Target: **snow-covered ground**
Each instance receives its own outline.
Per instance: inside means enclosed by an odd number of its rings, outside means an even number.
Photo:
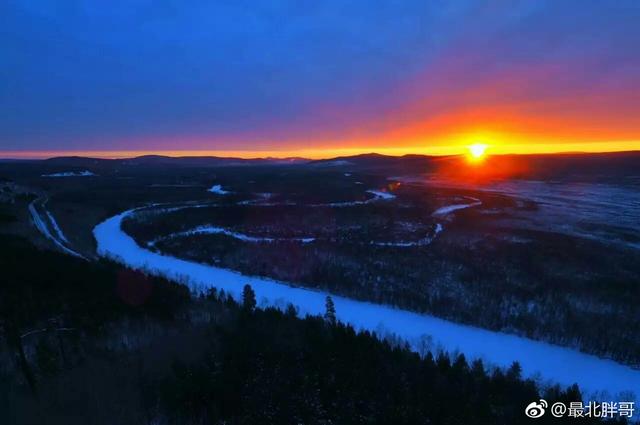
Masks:
[[[289,241],[304,243],[311,243],[316,239],[312,237],[302,238],[282,238],[258,237],[247,235],[239,232],[235,232],[218,226],[199,226],[190,230],[175,233],[156,239],[149,243],[149,246],[154,246],[158,241],[179,237],[202,234],[222,234],[245,242],[260,243],[265,243]]]
[[[424,342],[429,342],[430,349],[441,348],[451,352],[463,352],[468,359],[479,358],[497,366],[508,367],[514,360],[520,362],[525,376],[539,376],[562,385],[579,384],[587,400],[596,397],[601,400],[630,400],[632,396],[628,394],[615,398],[622,392],[630,391],[640,395],[640,371],[611,361],[569,349],[498,332],[457,324],[426,315],[402,310],[389,306],[354,300],[339,296],[333,295],[339,320],[352,325],[357,329],[365,329],[379,334],[394,333],[410,342],[417,351]],[[288,302],[297,305],[301,315],[324,313],[325,292],[302,288],[263,278],[245,276],[233,271],[196,263],[149,251],[137,245],[135,241],[121,229],[122,220],[135,212],[129,210],[107,220],[95,227],[94,232],[99,254],[113,258],[131,267],[144,270],[189,284],[195,290],[201,290],[213,286],[224,290],[239,299],[244,284],[248,283],[252,285],[261,306],[284,307]]]
[[[228,191],[223,189],[221,185],[217,184],[215,185],[214,185],[208,190],[209,192],[221,195],[225,195],[231,193]]]
[[[45,210],[45,212],[51,224],[58,239],[65,243],[65,244],[69,244],[69,242],[59,226],[57,222],[51,213],[47,210]]]
[[[506,194],[515,198],[531,200],[537,204],[537,210],[529,213],[519,213],[516,218],[518,225],[529,228],[550,230],[574,236],[623,245],[629,247],[640,248],[640,188],[633,186],[617,185],[598,183],[566,183],[525,180],[515,180],[492,184],[482,190]]]
[[[40,233],[50,240],[60,249],[64,252],[71,255],[84,259],[86,258],[69,247],[69,243],[52,214],[46,209],[46,199],[43,203],[39,198],[30,203],[28,208],[34,224]],[[44,217],[40,214],[36,205],[41,202],[41,209],[46,213]],[[46,222],[48,221],[54,230],[54,233],[51,232]]]
[[[373,202],[382,201],[387,201],[392,200],[397,197],[393,193],[377,190],[368,190],[365,192],[371,194],[374,196],[366,200],[352,201],[337,202],[317,204],[311,204],[308,206],[315,207],[345,207],[369,204]]]
[[[468,197],[468,199],[472,200],[473,202],[465,204],[456,204],[444,206],[437,209],[431,214],[434,216],[444,216],[449,214],[455,211],[467,208],[478,206],[482,204],[482,202],[475,198]]]
[[[44,174],[40,176],[42,177],[53,177],[51,178],[60,177],[86,177],[95,176],[97,175],[91,172],[92,171],[85,170],[83,171],[75,172],[71,171],[67,172],[61,172],[49,174]]]
[[[374,196],[366,200],[346,201],[311,204],[306,204],[306,206],[313,207],[345,207],[361,205],[365,205],[370,203],[384,200],[388,201],[397,198],[394,194],[389,192],[378,190],[368,190],[365,192]],[[270,206],[294,206],[299,204],[292,201],[278,201],[280,202],[269,201],[269,199],[273,198],[275,194],[269,193],[257,193],[255,199],[244,200],[237,203],[239,205]],[[221,189],[220,185],[215,185],[210,191],[217,187],[217,190]],[[360,182],[356,182],[356,184],[363,184]],[[230,192],[223,191],[225,194]],[[219,190],[214,193],[220,193]]]
[[[377,199],[386,200],[391,200],[397,197],[393,194],[389,192],[382,191],[376,190],[367,190],[367,192],[374,195]]]
[[[159,242],[175,238],[201,234],[222,234],[244,242],[256,243],[289,242],[310,243],[316,241],[316,237],[290,238],[258,237],[245,234],[217,226],[207,225],[202,225],[192,229],[161,236],[146,243],[148,247],[153,248]],[[435,239],[444,229],[442,224],[436,223],[432,233],[422,239],[411,241],[370,241],[370,245],[393,247],[427,246],[432,243]],[[363,201],[352,201],[318,204],[310,204],[311,207],[339,207],[363,205],[378,201],[387,201],[397,198],[393,193],[375,190],[367,190],[366,192],[375,195],[371,198]],[[148,214],[157,215],[192,208],[215,207],[220,205],[208,203],[210,204],[193,204],[169,207],[164,207],[159,204],[154,204],[143,208],[135,215]],[[271,193],[255,193],[256,198],[237,202],[237,205],[271,206],[298,205],[293,202],[267,202],[275,195]],[[467,198],[480,202],[476,198]]]
[[[288,205],[292,206],[297,204],[294,202],[274,202],[268,201],[275,196],[273,193],[265,192],[261,193],[254,193],[255,198],[237,202],[237,205],[248,205],[267,206]]]
[[[636,184],[624,184],[523,180],[514,179],[481,185],[473,185],[442,179],[434,175],[390,176],[388,180],[434,187],[462,189],[498,193],[510,196],[520,201],[526,200],[535,202],[536,209],[528,211],[511,211],[513,219],[503,221],[506,226],[548,231],[634,248],[640,249],[640,187]]]

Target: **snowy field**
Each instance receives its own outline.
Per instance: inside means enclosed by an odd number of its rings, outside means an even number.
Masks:
[[[588,183],[560,183],[524,180],[517,180],[492,184],[484,190],[507,194],[515,198],[521,198],[534,201],[539,207],[534,213],[521,215],[518,220],[522,226],[532,228],[545,228],[559,233],[640,248],[640,189],[635,187]]]
[[[505,222],[506,226],[548,231],[634,248],[640,248],[640,187],[632,185],[620,185],[596,183],[559,182],[531,180],[512,180],[497,182],[485,185],[467,185],[430,176],[405,176],[389,178],[412,184],[425,184],[431,187],[463,189],[504,194],[516,199],[536,202],[537,210],[528,212],[518,211],[511,220]]]
[[[515,336],[457,324],[429,316],[398,309],[388,306],[369,303],[332,295],[336,305],[338,319],[359,329],[375,331],[382,335],[389,333],[397,335],[409,341],[416,350],[421,350],[426,345],[431,349],[443,349],[450,352],[462,352],[469,358],[481,358],[491,364],[507,368],[514,360],[520,362],[524,375],[563,385],[579,384],[587,399],[594,397],[603,400],[630,400],[633,394],[640,394],[640,371],[611,361],[564,348]],[[301,315],[323,313],[326,293],[298,287],[267,279],[245,276],[233,271],[187,261],[149,251],[141,247],[121,229],[122,220],[135,212],[130,210],[106,220],[94,228],[94,233],[100,255],[113,258],[131,267],[144,270],[176,280],[188,283],[193,290],[202,290],[212,286],[226,291],[239,299],[243,284],[252,284],[261,306],[285,307],[289,303],[296,305]]]

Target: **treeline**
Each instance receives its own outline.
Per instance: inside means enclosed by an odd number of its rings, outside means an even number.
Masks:
[[[370,333],[357,333],[351,327],[335,322],[334,307],[328,299],[325,317],[298,318],[292,305],[285,311],[255,309],[255,297],[250,286],[244,289],[244,302],[239,305],[226,294],[213,291],[201,296],[191,296],[185,287],[123,269],[111,263],[91,263],[52,252],[39,251],[20,239],[0,238],[0,266],[7,279],[0,288],[3,367],[0,371],[0,421],[11,424],[343,424],[510,424],[525,423],[524,406],[542,397],[549,401],[578,401],[580,396],[579,388],[540,390],[533,381],[522,379],[517,363],[506,371],[490,369],[480,362],[433,352],[421,357],[396,341],[383,341]],[[25,361],[32,377],[24,373]]]
[[[107,325],[117,320],[149,317],[157,320],[172,321],[190,300],[190,294],[187,288],[106,262],[93,263],[47,250],[38,250],[22,238],[0,234],[0,273],[2,277],[0,288],[0,329],[5,350],[14,355],[22,378],[35,394],[38,389],[37,375],[32,359],[43,360],[42,356],[50,349],[49,344],[55,344],[65,367],[80,362],[85,354],[80,341],[86,337],[103,335]]]
[[[318,288],[353,298],[391,305],[493,330],[502,331],[573,348],[632,365],[640,365],[640,316],[636,313],[640,299],[640,255],[636,250],[604,245],[600,242],[551,233],[524,230],[501,234],[496,231],[491,234],[461,233],[451,236],[457,230],[452,226],[428,247],[381,247],[365,243],[366,239],[347,241],[318,240],[312,243],[283,242],[263,244],[242,242],[222,235],[197,235],[160,241],[155,247],[174,256],[236,270],[248,275],[257,275]],[[480,242],[463,245],[449,238],[474,238]],[[528,242],[510,242],[512,235]]]
[[[63,324],[72,323],[84,331],[97,333],[107,321],[127,315],[146,315],[170,320],[190,299],[189,290],[184,286],[177,285],[164,279],[154,277],[130,270],[108,261],[91,262],[60,254],[53,251],[37,249],[26,240],[16,236],[0,235],[0,269],[3,283],[0,287],[0,317],[4,329],[15,328],[17,332],[26,331],[55,318]]]

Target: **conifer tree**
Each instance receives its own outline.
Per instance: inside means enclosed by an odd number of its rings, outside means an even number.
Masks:
[[[330,295],[329,297],[329,294],[326,298],[325,303],[325,312],[324,316],[325,320],[332,324],[336,324],[336,312],[334,303]]]
[[[522,368],[519,362],[515,361],[514,361],[508,370],[506,376],[511,380],[517,381],[522,379]]]
[[[256,302],[255,293],[252,288],[249,284],[246,284],[243,289],[243,308],[249,311],[253,311],[254,310],[256,306]]]

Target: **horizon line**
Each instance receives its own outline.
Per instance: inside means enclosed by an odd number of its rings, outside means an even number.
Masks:
[[[0,159],[7,160],[41,160],[59,157],[80,157],[100,159],[125,159],[151,155],[171,157],[220,157],[246,159],[289,159],[296,158],[313,160],[328,159],[344,156],[353,156],[367,154],[377,154],[391,156],[419,155],[430,156],[441,156],[464,155],[469,151],[467,145],[448,145],[442,146],[389,148],[385,147],[340,148],[275,150],[234,150],[230,149],[172,150],[24,150],[0,151]],[[488,144],[487,154],[494,155],[567,154],[616,153],[640,151],[640,141],[625,141],[621,142],[564,143],[552,144]]]

